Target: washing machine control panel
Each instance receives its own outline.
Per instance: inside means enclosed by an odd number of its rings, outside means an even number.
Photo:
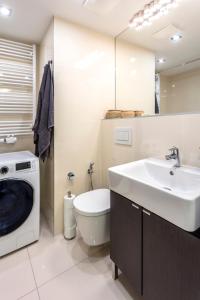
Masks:
[[[17,163],[16,166],[16,171],[20,171],[24,170],[31,169],[31,162],[29,161],[25,162]]]
[[[4,166],[0,168],[0,174],[5,175],[9,172],[9,168],[6,166]]]
[[[36,162],[33,160],[26,160],[28,161],[23,161],[15,163],[10,162],[10,163],[5,164],[0,162],[0,181],[2,177],[3,178],[8,177],[8,176],[15,177],[17,173],[22,173],[20,174],[27,173],[31,173],[36,171]]]

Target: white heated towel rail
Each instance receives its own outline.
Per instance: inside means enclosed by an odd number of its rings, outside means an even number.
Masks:
[[[8,135],[12,134],[17,136],[22,135],[28,135],[32,134],[32,121],[0,121],[0,137],[8,136]]]
[[[31,130],[35,113],[36,91],[36,50],[35,45],[29,45],[0,38],[0,137],[10,134],[20,135],[31,134]],[[25,117],[18,119],[26,119],[27,121],[13,121],[20,115],[25,115]]]

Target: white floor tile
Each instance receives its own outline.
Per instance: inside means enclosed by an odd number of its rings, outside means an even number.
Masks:
[[[90,300],[100,300],[104,299],[115,300],[138,300],[128,288],[125,282],[122,284],[121,280],[113,281],[111,274],[111,263],[109,257],[103,258],[97,255],[96,257],[90,258],[79,264],[68,271],[57,277],[39,288],[40,300],[53,300],[57,299],[62,300],[70,299],[77,300],[81,300],[85,299]]]
[[[0,261],[0,299],[5,300],[15,300],[21,297],[30,292],[36,288],[33,274],[28,256],[27,249],[21,249],[21,250],[1,258]]]
[[[33,268],[36,281],[38,286],[42,285],[49,280],[69,269],[89,256],[93,251],[97,251],[97,249],[93,249],[91,250],[85,245],[80,237],[70,241],[65,240],[63,236],[61,235],[54,237],[51,235],[48,229],[45,225],[43,225],[41,234],[40,241],[28,247],[28,250]]]
[[[68,299],[77,300],[100,300],[104,299],[115,300],[140,300],[134,294],[128,286],[127,282],[122,275],[119,280],[115,281],[112,278],[111,265],[111,261],[108,255],[108,247],[90,248],[85,245],[80,237],[68,242],[61,236],[53,237],[46,226],[42,223],[42,229],[41,238],[39,242],[29,246],[28,249],[23,249],[0,259],[0,300],[64,300]],[[40,298],[36,289],[35,277],[39,286]],[[32,266],[34,270],[34,276],[33,273]]]
[[[37,290],[34,291],[19,299],[20,300],[39,300],[39,298]]]

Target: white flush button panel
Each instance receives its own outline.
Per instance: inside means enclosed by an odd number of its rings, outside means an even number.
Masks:
[[[128,145],[132,145],[132,128],[115,128],[114,136],[114,140],[116,144]]]

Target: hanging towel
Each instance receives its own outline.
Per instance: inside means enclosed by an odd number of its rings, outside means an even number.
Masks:
[[[38,99],[38,103],[36,116],[35,123],[33,127],[34,135],[35,155],[39,157],[44,161],[48,156],[50,151],[50,147],[52,138],[54,123],[54,93],[53,74],[51,69],[50,62],[44,67],[44,72],[40,89]]]
[[[160,111],[158,103],[157,95],[155,92],[155,114],[159,114],[160,112]]]

